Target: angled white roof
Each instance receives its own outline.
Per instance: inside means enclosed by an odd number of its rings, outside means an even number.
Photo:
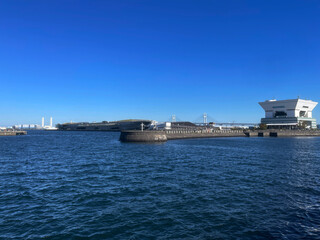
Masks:
[[[268,100],[264,102],[259,102],[260,106],[266,111],[283,110],[298,110],[303,109],[308,111],[312,111],[318,103],[311,100],[305,100],[301,99],[297,98],[299,99],[279,100]]]

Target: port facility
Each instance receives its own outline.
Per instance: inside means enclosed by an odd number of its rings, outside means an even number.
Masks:
[[[306,128],[315,129],[317,128],[316,119],[312,117],[312,112],[318,103],[310,100],[305,100],[298,98],[297,99],[281,100],[268,100],[263,102],[259,102],[260,106],[265,110],[265,117],[261,119],[261,124],[266,124],[269,129],[273,128],[290,129],[294,129],[298,128],[302,126]]]

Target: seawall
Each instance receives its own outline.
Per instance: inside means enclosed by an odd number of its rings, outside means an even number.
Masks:
[[[223,137],[244,137],[246,136],[242,130],[214,130],[212,131],[203,129],[201,130],[166,130],[165,132],[168,140],[180,139],[195,138],[204,138]]]
[[[25,131],[0,131],[0,136],[14,136],[21,135],[25,135],[28,133]]]
[[[185,130],[178,129],[176,130],[168,130],[164,131],[146,130],[145,131],[133,130],[121,131],[120,141],[125,142],[164,142],[168,140],[180,139],[195,138],[201,138],[224,137],[244,137],[246,136],[242,130],[218,130],[210,131],[202,129],[203,130]]]
[[[260,130],[246,131],[244,132],[247,137],[297,137],[302,136],[300,137],[307,136],[320,136],[320,130],[280,130],[282,129],[277,130],[273,130],[269,129],[271,130]]]
[[[320,130],[245,130],[247,131],[239,130],[217,130],[203,129],[199,130],[191,129],[174,129],[172,130],[159,131],[151,130],[140,131],[138,130],[122,131],[120,137],[120,141],[127,142],[164,142],[168,140],[180,139],[201,138],[229,137],[291,137],[316,136],[320,136]]]
[[[125,142],[163,142],[167,141],[167,137],[164,131],[159,131],[149,130],[144,131],[132,130],[124,130],[126,131],[122,131],[120,137],[120,141]]]

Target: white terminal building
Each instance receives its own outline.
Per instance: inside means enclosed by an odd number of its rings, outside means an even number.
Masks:
[[[312,118],[312,112],[318,103],[310,100],[305,100],[298,98],[299,99],[281,100],[268,100],[264,102],[258,102],[265,111],[265,118],[262,118],[261,121],[262,124],[266,124],[268,128],[296,128],[300,126],[303,126],[307,128],[317,128],[316,119]]]

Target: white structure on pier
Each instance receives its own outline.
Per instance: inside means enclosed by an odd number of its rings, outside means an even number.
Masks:
[[[294,128],[300,126],[304,126],[307,128],[317,128],[316,119],[312,118],[312,112],[318,103],[310,100],[304,100],[297,98],[299,99],[282,100],[276,101],[278,100],[268,100],[264,102],[259,102],[260,106],[265,110],[265,118],[262,118],[261,121],[262,124],[266,124],[270,128]]]

